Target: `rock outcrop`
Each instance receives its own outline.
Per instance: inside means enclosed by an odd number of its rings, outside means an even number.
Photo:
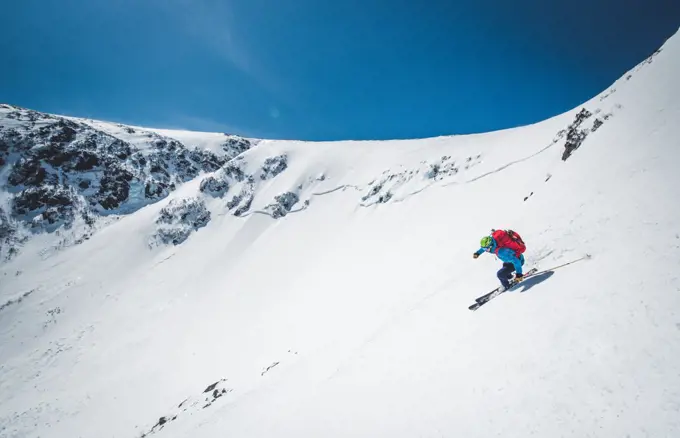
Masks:
[[[207,225],[210,220],[211,216],[203,201],[196,198],[188,198],[184,199],[175,199],[169,202],[167,206],[161,209],[160,213],[156,220],[157,227],[156,231],[152,237],[152,244],[167,244],[178,245],[182,243],[195,231]]]
[[[34,232],[52,232],[61,227],[69,228],[77,218],[84,218],[86,224],[93,224],[99,216],[128,214],[166,197],[182,183],[194,179],[202,172],[209,173],[220,170],[230,159],[253,147],[249,140],[233,135],[226,135],[221,154],[195,148],[191,149],[176,140],[151,131],[143,131],[119,125],[114,129],[105,131],[99,128],[102,124],[87,123],[83,120],[50,115],[9,105],[0,105],[0,167],[8,168],[2,189],[10,193],[9,209],[4,213],[7,219]],[[228,186],[214,181],[204,188],[210,193],[219,196],[228,190]]]

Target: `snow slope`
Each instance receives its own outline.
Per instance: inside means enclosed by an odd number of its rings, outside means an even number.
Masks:
[[[40,258],[41,238],[30,241],[20,255],[0,267],[0,374],[0,436],[15,437],[267,437],[272,436],[651,437],[680,437],[680,176],[677,171],[680,106],[680,37],[676,34],[658,52],[592,100],[570,112],[535,125],[485,134],[404,141],[312,143],[265,140],[230,162],[250,178],[231,177],[220,169],[212,176],[230,187],[225,193],[200,192],[203,175],[180,186],[166,198],[120,218],[81,244]],[[527,264],[548,268],[589,253],[593,259],[550,272],[470,313],[466,306],[495,286],[499,262],[487,254],[473,261],[479,239],[493,227],[518,229],[528,244]],[[194,197],[211,213],[205,226],[181,225],[190,234],[180,245],[149,245],[158,229],[157,217]],[[231,201],[242,194],[251,197],[246,210],[236,217]],[[285,157],[287,167],[279,173],[266,170],[271,157]],[[565,143],[578,146],[564,162]]]

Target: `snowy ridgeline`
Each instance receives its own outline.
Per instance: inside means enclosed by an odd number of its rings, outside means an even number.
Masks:
[[[158,227],[151,239],[151,245],[166,244],[179,244],[185,241],[191,233],[205,226],[211,217],[206,202],[206,198],[224,200],[216,213],[221,215],[224,209],[236,217],[244,217],[253,214],[265,214],[276,220],[309,207],[314,197],[321,196],[349,188],[358,191],[357,204],[363,207],[402,201],[432,186],[475,180],[466,176],[483,162],[483,153],[455,158],[448,154],[435,159],[421,161],[417,166],[398,166],[386,170],[378,177],[367,182],[355,181],[334,184],[326,174],[305,177],[305,183],[292,186],[260,202],[255,202],[262,185],[275,178],[289,169],[289,156],[285,154],[270,156],[261,161],[257,161],[257,156],[246,153],[231,159],[218,170],[200,181],[200,195],[172,201],[160,214],[157,220]],[[553,139],[546,144],[546,148],[558,145],[563,147],[562,160],[566,161],[584,142],[589,134],[597,131],[621,106],[614,104],[613,109],[605,113],[599,108],[588,109],[582,108],[565,128],[556,132]]]
[[[249,173],[248,152],[253,145],[248,139],[225,135],[221,153],[196,148],[190,149],[178,141],[155,133],[115,124],[125,134],[145,137],[145,143],[126,141],[83,122],[4,105],[0,110],[0,163],[3,167],[2,189],[6,191],[5,202],[0,208],[0,236],[4,261],[17,253],[23,243],[35,233],[60,231],[62,246],[81,242],[91,236],[102,216],[130,214],[144,206],[164,199],[181,184],[198,177],[202,173],[211,173],[200,182],[200,195],[215,198],[226,198],[225,208],[238,218],[254,212],[266,214],[277,219],[310,206],[311,198],[325,193],[310,191],[303,183],[277,194],[258,210],[251,209],[260,184],[276,177],[288,169],[288,155],[282,154],[264,158],[255,172]],[[367,183],[359,181],[347,186],[363,192],[357,202],[364,207],[406,198],[437,182],[450,180],[482,163],[482,154],[457,159],[449,156],[421,162],[419,167],[384,171],[379,177]],[[201,196],[182,200],[172,200],[157,218],[158,229],[151,239],[152,244],[181,244],[193,232],[206,225],[211,216]],[[611,113],[593,119],[591,127],[583,128],[584,122],[594,114],[584,108],[572,124],[556,134],[555,142],[565,140],[564,160],[583,143],[588,133],[598,129]],[[324,182],[326,175],[311,178],[312,182]],[[300,203],[303,190],[307,192],[307,199]],[[348,187],[331,187],[327,192]]]
[[[275,154],[253,164],[258,156],[247,153],[258,143],[241,137],[225,134],[218,136],[219,146],[211,149],[192,147],[155,131],[123,125],[54,116],[8,105],[0,106],[0,263],[9,260],[20,251],[22,244],[37,233],[55,233],[58,248],[82,242],[107,223],[103,218],[130,214],[145,206],[165,199],[182,184],[202,177],[199,193],[189,199],[172,201],[157,218],[158,229],[151,238],[152,247],[158,244],[181,244],[193,232],[206,225],[211,216],[204,198],[224,198],[223,207],[235,217],[243,217],[253,213],[266,214],[276,219],[307,208],[313,197],[351,187],[361,192],[356,202],[363,207],[403,200],[433,185],[467,181],[466,173],[482,163],[484,158],[481,153],[459,157],[448,155],[422,160],[419,166],[393,166],[371,181],[343,181],[333,186],[325,174],[306,177],[307,183],[294,185],[264,199],[254,208],[260,186],[287,171],[290,163],[287,153]],[[566,160],[622,106],[614,103],[605,112],[599,107],[581,108],[572,122],[557,132],[545,148],[559,144],[563,146],[562,160]],[[600,96],[600,103],[610,99],[617,89],[612,87]],[[640,66],[651,63],[658,50]]]

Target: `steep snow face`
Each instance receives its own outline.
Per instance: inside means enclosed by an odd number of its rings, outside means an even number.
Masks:
[[[680,83],[680,38],[675,35],[661,49],[598,96],[570,112],[532,126],[486,134],[405,141],[313,143],[267,140],[226,160],[218,169],[185,180],[163,198],[120,216],[80,244],[58,252],[44,251],[50,232],[35,235],[15,258],[0,266],[0,435],[16,437],[110,436],[114,437],[315,436],[680,436],[680,362],[680,201],[679,151]],[[527,265],[548,268],[591,253],[592,258],[542,275],[471,313],[466,306],[498,284],[494,274],[501,264],[490,255],[472,260],[480,238],[495,227],[519,230],[527,244]],[[0,237],[17,224],[5,213]]]

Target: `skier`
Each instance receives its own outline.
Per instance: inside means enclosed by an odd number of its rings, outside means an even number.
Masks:
[[[522,267],[524,263],[524,257],[522,253],[525,251],[526,247],[520,236],[515,232],[511,230],[492,230],[492,234],[481,239],[481,248],[473,254],[473,258],[477,259],[482,253],[487,252],[494,253],[503,263],[503,267],[497,272],[497,276],[501,283],[500,292],[507,290],[516,283],[522,280],[523,276],[523,272]],[[514,280],[512,276],[513,270],[515,273]]]

